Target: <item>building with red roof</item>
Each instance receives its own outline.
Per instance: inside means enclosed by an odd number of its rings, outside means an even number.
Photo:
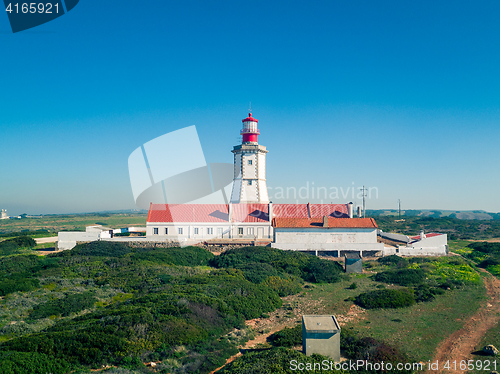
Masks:
[[[152,240],[167,240],[192,243],[203,242],[210,240],[235,240],[246,239],[271,241],[273,247],[292,250],[317,251],[383,251],[384,245],[377,242],[377,225],[372,218],[353,218],[353,204],[273,204],[269,200],[266,182],[266,174],[265,159],[268,152],[264,146],[258,144],[259,131],[257,127],[258,120],[249,113],[248,117],[242,120],[243,126],[241,131],[242,143],[233,148],[234,160],[234,176],[230,201],[226,204],[157,204],[151,203],[147,220],[147,237]]]

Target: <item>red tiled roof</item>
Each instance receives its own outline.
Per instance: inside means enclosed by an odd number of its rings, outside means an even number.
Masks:
[[[148,215],[147,222],[229,222],[229,206],[225,204],[151,204]],[[273,217],[280,218],[302,218],[306,219],[313,218],[322,219],[324,215],[333,218],[348,218],[347,205],[343,204],[273,204]],[[232,222],[269,222],[269,204],[232,204]]]
[[[229,222],[228,205],[224,204],[151,204],[148,215],[147,222]]]
[[[232,204],[232,210],[233,208],[232,217],[232,222],[269,222],[269,216],[268,212],[269,204]]]
[[[284,228],[323,228],[323,219],[317,218],[273,218],[273,227]],[[373,218],[354,218],[350,219],[340,218],[328,218],[328,228],[379,228]]]
[[[325,216],[329,216],[335,218],[348,218],[348,209],[346,204],[273,204],[273,217],[280,218],[321,218]]]
[[[148,215],[147,222],[229,222],[229,206],[225,204],[151,204]],[[232,204],[233,211],[232,222],[269,222],[268,209],[268,204]]]
[[[426,236],[424,237],[428,238],[438,236],[443,235],[445,234],[437,233],[429,233],[424,235]],[[410,237],[410,239],[415,240],[420,240],[420,235],[416,236]]]

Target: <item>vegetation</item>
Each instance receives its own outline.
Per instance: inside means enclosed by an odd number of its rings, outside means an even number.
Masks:
[[[391,283],[396,284],[403,286],[413,286],[421,284],[425,279],[425,272],[421,269],[402,269],[393,271],[393,270],[382,272],[376,274],[375,279],[377,281],[386,283],[391,284]]]
[[[300,370],[301,373],[313,374],[325,372],[321,368],[321,364],[325,359],[329,364],[332,359],[318,355],[307,356],[297,351],[283,348],[274,348],[265,350],[246,353],[221,369],[218,373],[223,374],[246,374],[250,373],[257,374],[265,374],[269,373],[278,374],[290,374],[298,372],[298,368],[293,365],[296,363],[304,363],[304,370]],[[329,372],[346,373],[343,371],[330,371],[328,366]]]
[[[319,283],[334,283],[339,281],[343,272],[342,266],[336,262],[321,260],[317,257],[302,253],[290,251],[284,251],[277,249],[266,247],[250,247],[246,248],[239,248],[230,250],[211,260],[210,264],[215,267],[220,268],[232,268],[241,270],[247,279],[253,282],[258,283],[268,278],[277,276],[284,277],[294,276],[310,282]]]
[[[378,290],[362,293],[355,297],[355,302],[360,306],[367,309],[386,308],[400,308],[414,305],[416,302],[413,292],[407,289],[384,289],[382,290]]]
[[[99,368],[103,365],[117,365],[121,367],[139,367],[148,360],[162,360],[162,370],[174,373],[189,372],[205,373],[223,364],[226,358],[237,352],[236,347],[244,337],[235,340],[226,338],[229,331],[244,328],[244,320],[266,315],[282,305],[281,296],[290,295],[301,291],[304,279],[327,281],[339,279],[340,267],[333,263],[303,254],[290,255],[285,252],[253,247],[230,253],[235,264],[218,262],[210,252],[197,247],[175,248],[133,248],[124,244],[103,241],[79,245],[72,250],[46,256],[22,255],[3,257],[0,263],[0,292],[7,297],[0,301],[0,310],[9,310],[11,314],[0,314],[0,354],[11,357],[8,369],[18,373],[32,373],[19,366],[17,358],[30,353],[39,360],[53,361],[59,367],[50,368],[51,372],[65,372],[82,368]],[[273,257],[269,266],[255,266],[267,256]],[[24,321],[13,325],[7,321]]]
[[[268,342],[270,342],[273,346],[278,347],[284,347],[289,348],[303,344],[302,343],[302,326],[303,325],[299,324],[292,328],[285,327],[285,329],[279,331],[273,334],[268,337]]]

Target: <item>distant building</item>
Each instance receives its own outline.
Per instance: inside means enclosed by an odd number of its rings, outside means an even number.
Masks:
[[[362,259],[359,253],[346,253],[345,256],[345,272],[348,273],[362,273]]]
[[[0,219],[7,219],[11,218],[7,215],[7,211],[6,209],[2,209],[1,212]]]
[[[336,362],[340,362],[340,337],[341,329],[334,315],[304,315],[302,318],[302,331],[303,353],[309,356],[313,354],[320,354],[332,358]]]

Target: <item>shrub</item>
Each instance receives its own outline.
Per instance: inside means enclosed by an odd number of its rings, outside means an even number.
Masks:
[[[393,265],[398,267],[399,268],[404,268],[408,266],[408,260],[404,258],[395,255],[391,255],[389,256],[383,257],[379,259],[378,258],[378,262],[383,264],[386,265]]]
[[[355,303],[362,307],[367,309],[390,308],[398,308],[411,306],[415,304],[416,300],[412,292],[407,289],[386,289],[382,290],[376,290],[360,294],[355,299]]]
[[[469,244],[468,247],[480,252],[485,253],[499,253],[500,255],[500,243],[477,242],[476,242]]]
[[[127,254],[131,252],[131,248],[125,244],[121,243],[115,243],[107,241],[95,241],[87,243],[79,244],[71,250],[71,256],[81,255],[86,256],[94,256],[115,257],[119,257]]]
[[[9,351],[3,352],[0,351],[0,372],[3,374],[18,374],[22,373],[31,374],[44,374],[48,373],[59,374],[64,374],[70,372],[72,368],[70,364],[66,361],[61,359],[56,359],[45,354],[37,353],[29,353]]]
[[[377,281],[386,283],[391,284],[396,284],[404,286],[417,285],[421,283],[425,280],[425,272],[421,269],[402,269],[395,271],[388,271],[377,273],[374,279]]]
[[[68,316],[72,313],[76,313],[88,308],[91,308],[97,300],[94,296],[94,292],[83,292],[85,293],[67,295],[67,296],[61,299],[52,300],[45,303],[36,305],[30,315],[30,319],[36,319],[45,318],[54,315]]]
[[[356,289],[357,288],[357,284],[353,282],[351,285],[349,285],[348,289]]]
[[[295,294],[301,291],[302,288],[300,282],[296,279],[292,277],[286,279],[281,277],[273,276],[267,278],[263,285],[267,286],[272,290],[278,293],[279,296],[282,297]]]
[[[288,348],[303,344],[302,343],[302,326],[300,324],[292,328],[285,327],[285,329],[279,331],[269,336],[267,339],[269,343],[276,347],[284,347]]]

